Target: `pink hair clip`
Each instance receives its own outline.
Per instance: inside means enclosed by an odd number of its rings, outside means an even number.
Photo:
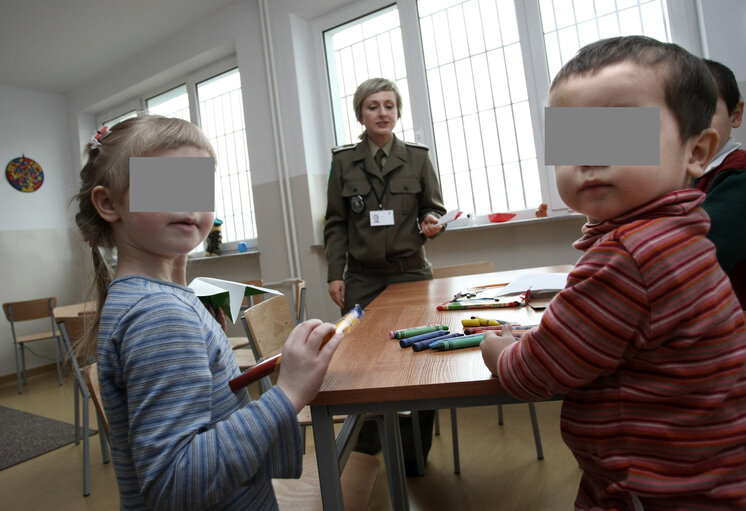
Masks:
[[[98,130],[96,134],[91,138],[88,145],[91,149],[95,149],[99,148],[102,144],[103,139],[107,137],[110,133],[108,126],[104,126],[101,130]]]

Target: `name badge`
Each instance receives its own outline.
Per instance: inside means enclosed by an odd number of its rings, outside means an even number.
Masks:
[[[394,214],[393,210],[374,210],[370,212],[370,222],[371,226],[383,226],[394,225]]]

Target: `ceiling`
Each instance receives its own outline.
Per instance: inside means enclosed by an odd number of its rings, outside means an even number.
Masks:
[[[232,3],[237,0],[0,0],[0,84],[54,92],[66,92],[106,70],[144,51],[183,29]]]

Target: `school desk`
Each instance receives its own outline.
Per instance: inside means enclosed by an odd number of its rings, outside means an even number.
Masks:
[[[382,414],[384,427],[384,455],[392,507],[396,510],[408,510],[408,499],[401,446],[397,411],[454,408],[516,403],[520,402],[505,392],[483,363],[479,347],[452,351],[436,352],[429,350],[415,352],[410,348],[400,348],[398,340],[389,338],[389,331],[426,324],[447,324],[454,331],[462,331],[461,320],[475,315],[527,324],[538,323],[541,313],[528,307],[480,310],[437,311],[436,306],[471,286],[508,282],[521,274],[545,272],[569,272],[572,266],[555,266],[522,270],[453,277],[391,285],[368,306],[360,324],[342,340],[334,355],[319,393],[311,405],[314,438],[324,510],[343,510],[339,475],[349,443],[362,423],[359,416],[370,413]],[[347,413],[348,417],[336,441],[331,417]]]

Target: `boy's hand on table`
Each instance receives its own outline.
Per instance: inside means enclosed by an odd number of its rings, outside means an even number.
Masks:
[[[484,362],[493,375],[498,376],[497,364],[500,353],[509,346],[515,342],[510,325],[503,325],[499,336],[494,330],[484,332],[484,340],[479,344]]]
[[[310,319],[296,326],[290,334],[282,350],[282,358],[277,385],[286,395],[298,413],[306,405],[315,398],[321,386],[333,354],[343,337],[342,333],[335,334],[335,326],[330,323],[323,323],[317,319]],[[322,347],[323,338],[332,335],[331,339]]]

